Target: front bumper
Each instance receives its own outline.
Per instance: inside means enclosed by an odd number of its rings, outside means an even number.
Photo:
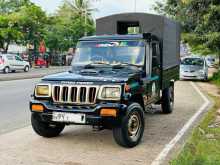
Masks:
[[[193,80],[204,80],[206,78],[205,75],[201,74],[180,74],[180,79]]]
[[[51,104],[48,100],[47,102],[45,101],[31,100],[30,103],[30,109],[32,113],[39,113],[39,116],[40,114],[42,120],[46,122],[53,122],[52,120],[52,116],[53,112],[61,112],[70,113],[81,114],[85,114],[86,118],[86,122],[82,125],[104,125],[107,121],[107,123],[111,123],[113,125],[117,125],[123,115],[126,113],[127,105],[118,103],[102,103],[91,106],[81,106],[74,105],[76,106],[61,105]],[[116,109],[117,113],[117,115],[116,117],[106,116],[100,116],[100,110],[104,108]],[[33,104],[36,105],[43,105],[44,109],[44,111],[42,112],[38,112],[34,111],[33,112],[31,108]],[[77,123],[65,123],[68,124],[79,124]]]

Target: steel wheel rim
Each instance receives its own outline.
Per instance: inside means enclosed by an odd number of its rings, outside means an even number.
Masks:
[[[141,125],[140,116],[136,113],[135,113],[131,115],[128,121],[128,131],[129,137],[130,137],[132,141],[136,141],[138,138],[140,134],[140,129]]]

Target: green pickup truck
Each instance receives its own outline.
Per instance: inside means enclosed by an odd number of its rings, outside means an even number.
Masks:
[[[84,37],[80,39],[77,45],[76,53],[72,62],[72,69],[67,72],[46,76],[36,86],[30,104],[32,126],[35,132],[41,136],[46,137],[53,137],[58,136],[67,125],[90,125],[99,130],[105,129],[109,129],[113,130],[113,135],[117,143],[122,146],[130,148],[136,146],[141,141],[145,126],[145,113],[150,104],[161,104],[161,111],[166,114],[172,113],[174,105],[174,83],[179,77],[180,28],[177,23],[162,16],[153,15],[141,13],[128,13],[105,17],[97,20],[97,35],[93,36]],[[129,28],[138,27],[140,34],[128,34]]]

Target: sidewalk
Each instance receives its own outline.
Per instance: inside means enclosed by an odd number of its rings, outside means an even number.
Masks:
[[[62,66],[54,67],[56,66],[52,66],[48,68],[33,68],[28,72],[27,73],[22,71],[18,71],[15,73],[11,73],[5,74],[1,72],[0,73],[0,81],[4,81],[17,80],[25,79],[40,78],[45,76],[51,74],[62,72],[68,71],[71,67],[72,66]]]

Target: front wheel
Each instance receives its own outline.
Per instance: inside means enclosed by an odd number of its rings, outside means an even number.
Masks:
[[[65,126],[64,124],[58,124],[60,123],[52,124],[51,124],[47,122],[42,121],[42,120],[39,114],[37,113],[32,113],[31,118],[31,122],[33,130],[39,135],[45,137],[49,138],[58,136],[63,130]]]
[[[171,86],[167,88],[162,91],[162,104],[161,102],[162,111],[164,114],[168,114],[173,112],[174,104],[174,85],[171,85]]]
[[[29,70],[29,66],[25,66],[24,71],[24,72],[28,72]]]
[[[123,117],[122,118],[120,125],[117,127],[113,128],[113,135],[116,142],[120,145],[127,148],[131,148],[139,144],[140,141],[143,135],[145,125],[143,108],[137,103],[133,103],[128,107],[126,115]]]
[[[9,73],[10,69],[9,67],[5,67],[3,71],[5,74]]]

